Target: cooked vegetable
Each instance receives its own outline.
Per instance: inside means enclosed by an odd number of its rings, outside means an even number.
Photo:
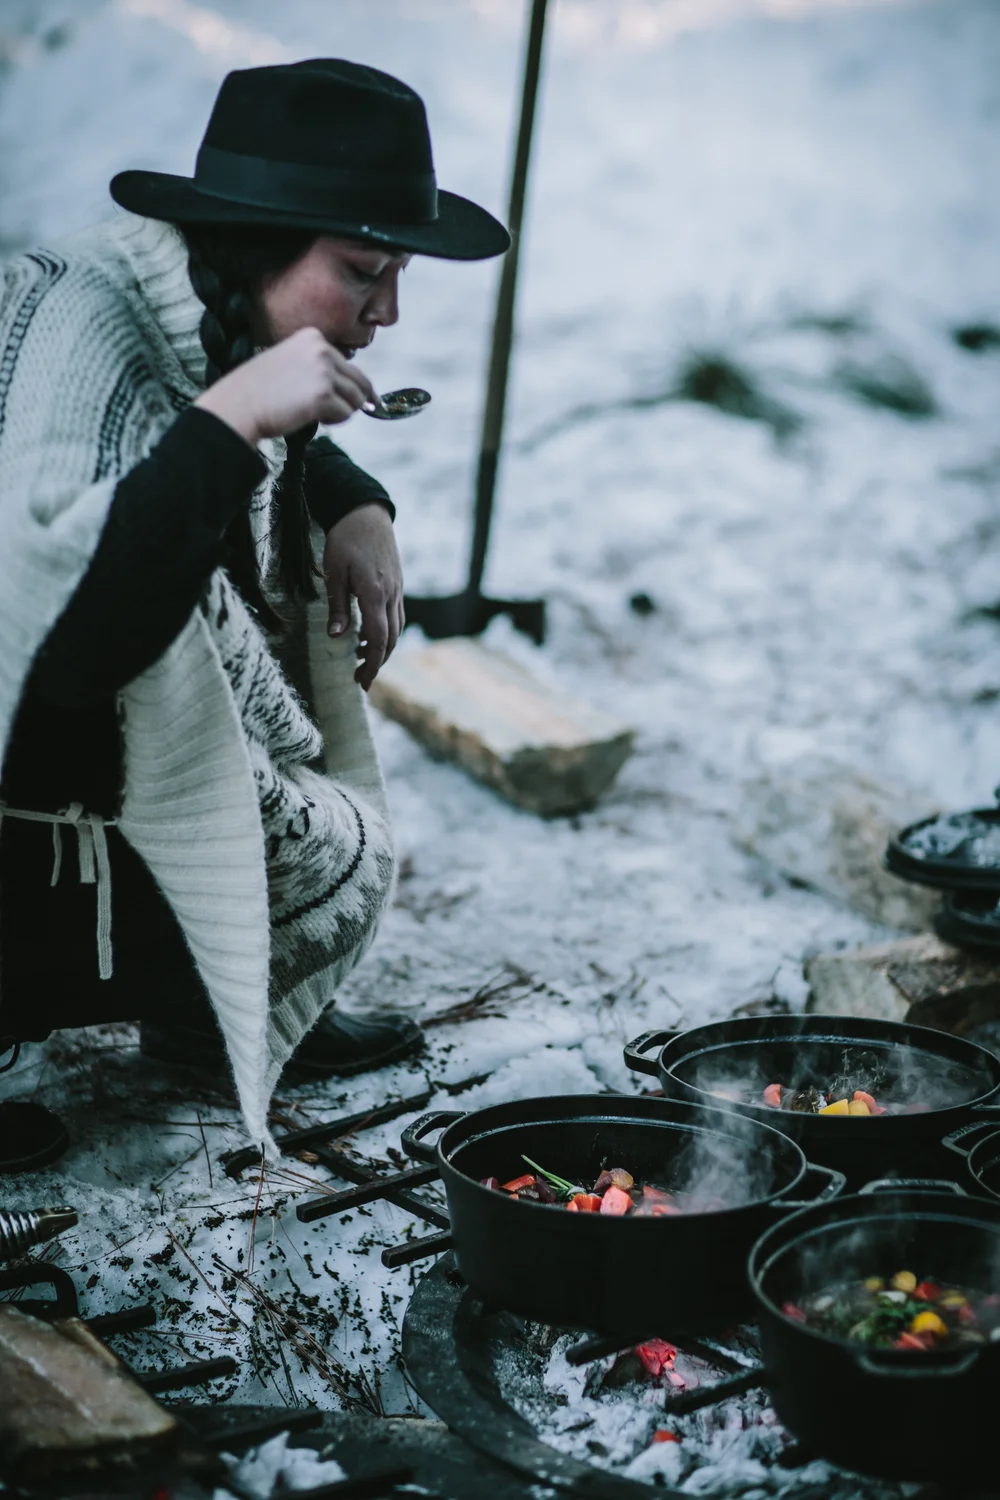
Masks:
[[[536,1186],[537,1178],[531,1174],[526,1174],[503,1184],[503,1190],[507,1192],[516,1193],[523,1189]]]
[[[903,1268],[887,1279],[875,1275],[860,1281],[829,1286],[799,1298],[798,1302],[785,1302],[782,1309],[786,1317],[827,1334],[876,1347],[923,1353],[1000,1340],[1000,1294],[986,1294],[952,1287],[942,1292],[939,1282],[929,1279],[919,1280],[914,1272]]]
[[[673,1193],[649,1183],[637,1183],[632,1173],[620,1166],[604,1167],[590,1191],[548,1170],[524,1155],[522,1160],[533,1170],[501,1184],[494,1176],[480,1179],[480,1185],[521,1200],[563,1206],[567,1211],[577,1213],[598,1213],[614,1217],[660,1217],[697,1211],[706,1212],[726,1208],[721,1199],[694,1199],[693,1195]]]

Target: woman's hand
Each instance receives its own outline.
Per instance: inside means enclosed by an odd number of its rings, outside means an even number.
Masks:
[[[218,416],[254,447],[263,438],[280,436],[315,423],[334,424],[345,422],[366,402],[376,397],[369,380],[315,328],[305,328],[258,354],[215,382],[193,404]]]
[[[361,637],[363,662],[354,676],[366,692],[394,648],[404,624],[402,571],[395,541],[392,522],[386,509],[375,502],[353,509],[327,533],[323,562],[329,603],[328,632],[334,636],[342,635],[350,623],[352,595],[358,598],[362,620]]]

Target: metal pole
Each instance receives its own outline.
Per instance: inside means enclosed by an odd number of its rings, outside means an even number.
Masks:
[[[477,475],[474,528],[468,585],[468,595],[479,595],[489,537],[504,418],[513,327],[522,220],[543,43],[547,0],[533,0],[524,67],[520,118],[511,185],[508,222],[513,243],[503,263],[497,301]]]

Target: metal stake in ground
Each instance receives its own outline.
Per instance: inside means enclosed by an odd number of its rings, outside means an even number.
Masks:
[[[443,597],[406,597],[407,623],[419,625],[431,639],[479,635],[495,615],[508,614],[515,627],[541,645],[545,629],[545,605],[543,600],[498,600],[482,597],[481,586],[488,545],[505,410],[524,202],[548,0],[533,0],[524,66],[519,128],[512,176],[508,220],[513,243],[503,263],[497,301],[476,488],[473,535],[468,583],[461,594]]]

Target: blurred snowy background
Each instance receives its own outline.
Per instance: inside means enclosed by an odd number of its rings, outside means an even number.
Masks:
[[[298,1122],[497,1069],[459,1103],[627,1084],[620,1044],[646,1024],[696,1022],[770,996],[801,1006],[808,953],[889,934],[744,850],[740,833],[759,790],[838,767],[956,807],[987,800],[1000,774],[1000,270],[1000,7],[995,0],[553,0],[534,150],[508,432],[488,582],[491,592],[548,597],[551,637],[540,653],[498,623],[488,638],[639,729],[637,752],[602,805],[576,820],[543,824],[422,753],[394,724],[377,724],[403,864],[397,904],[346,998],[438,1017],[426,1063],[336,1088],[282,1091],[281,1107]],[[13,1185],[16,1200],[65,1199],[89,1210],[62,1253],[98,1309],[124,1296],[174,1297],[175,1334],[143,1337],[151,1354],[180,1340],[193,1353],[236,1341],[248,1363],[229,1389],[244,1398],[407,1405],[394,1357],[409,1272],[383,1272],[377,1247],[419,1226],[386,1205],[306,1229],[288,1208],[299,1185],[275,1176],[265,1184],[253,1251],[250,1226],[258,1183],[230,1184],[208,1161],[239,1138],[226,1092],[142,1065],[128,1027],[102,1033],[66,1033],[26,1052],[3,1092],[56,1104],[76,1142],[56,1174]],[[426,97],[440,182],[503,213],[520,65],[523,6],[501,0],[0,0],[0,240],[6,254],[112,213],[106,182],[134,165],[189,173],[218,82],[230,67],[340,54],[399,73]],[[336,438],[391,489],[410,588],[451,592],[462,577],[496,267],[415,261],[405,275],[402,322],[379,338],[365,366],[378,387],[425,384],[435,401],[419,421],[395,426],[355,422]],[[272,1315],[211,1259],[255,1275],[279,1304],[322,1319],[333,1368],[281,1369]],[[358,1151],[383,1161],[399,1126],[358,1138]]]

